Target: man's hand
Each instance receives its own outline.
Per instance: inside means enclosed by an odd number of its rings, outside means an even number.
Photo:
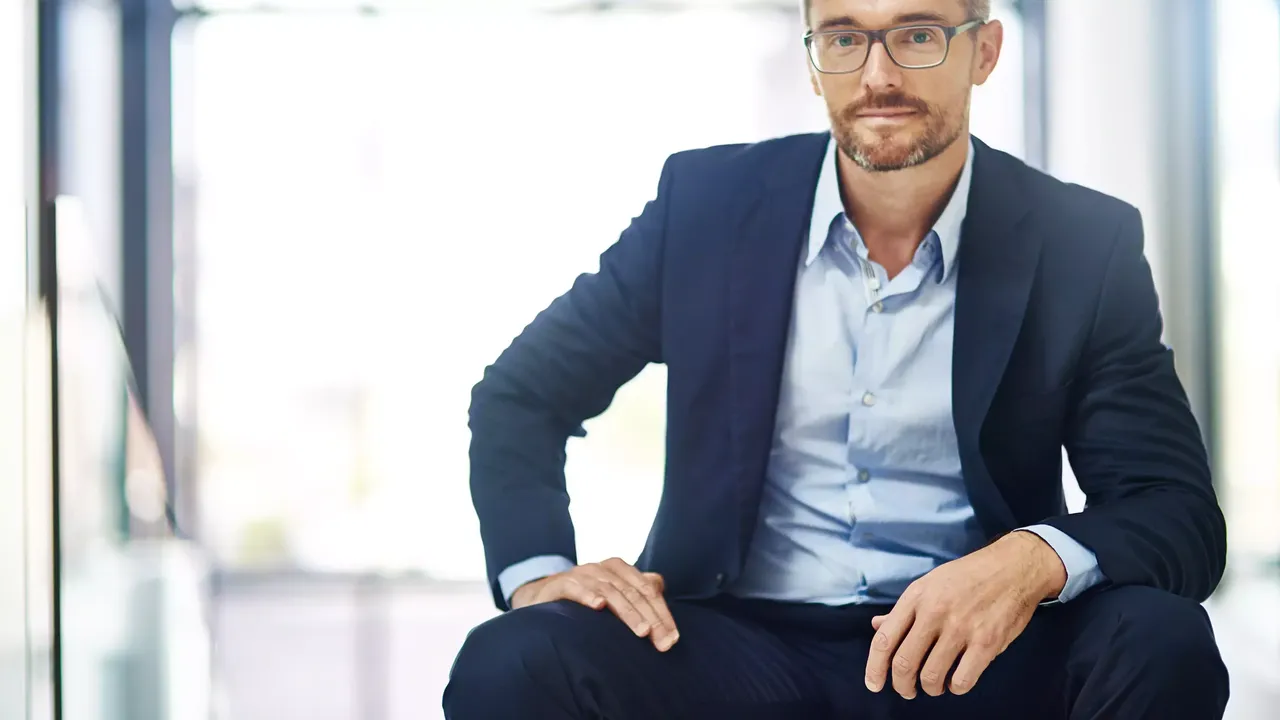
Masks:
[[[603,562],[581,565],[564,572],[525,584],[514,592],[511,599],[513,609],[530,605],[566,599],[600,611],[607,607],[639,637],[649,637],[658,651],[666,652],[680,638],[673,619],[663,597],[664,579],[656,573],[643,573],[624,561],[614,558]]]
[[[1066,583],[1066,570],[1056,552],[1035,534],[1019,530],[980,550],[941,566],[910,584],[888,615],[878,616],[871,621],[876,631],[866,668],[866,687],[879,693],[891,668],[892,688],[906,699],[915,698],[918,683],[929,696],[939,696],[947,689],[958,696],[972,690],[985,668],[1023,632],[1040,602],[1056,597]],[[954,666],[955,670],[948,685],[947,678]]]

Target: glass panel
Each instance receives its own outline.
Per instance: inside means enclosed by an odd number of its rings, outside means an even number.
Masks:
[[[48,337],[35,293],[36,262],[34,226],[28,226],[25,216],[35,201],[36,2],[0,2],[0,717],[33,720],[53,717],[52,624],[51,436]]]
[[[24,149],[26,103],[24,9],[21,3],[0,3],[0,717],[27,718],[29,648],[27,636],[27,585],[24,571],[27,522],[24,490],[26,442],[26,419],[24,413],[26,327],[30,301],[27,284],[27,241],[24,212],[27,161]]]
[[[206,631],[200,597],[201,565],[193,552],[170,536],[164,524],[166,502],[154,439],[138,407],[120,328],[122,167],[120,121],[123,113],[120,83],[122,20],[118,4],[87,0],[63,0],[61,10],[57,182],[56,210],[58,298],[59,482],[62,703],[65,720],[175,720],[207,716],[210,680]]]
[[[519,69],[500,58],[470,51],[474,39],[455,30],[470,24],[414,14],[382,19],[230,17],[202,21],[195,36],[194,75],[198,270],[201,527],[220,561],[234,565],[295,564],[316,569],[415,568],[439,577],[480,578],[484,568],[467,486],[467,409],[471,384],[527,321],[585,270],[653,193],[663,158],[675,150],[813,127],[815,107],[805,103],[788,116],[773,116],[766,66],[781,55],[792,61],[791,93],[804,91],[803,52],[786,17],[721,13],[653,16],[482,16],[487,33],[529,38]],[[592,441],[573,444],[569,471],[583,557],[637,554],[649,527],[661,477],[663,373],[654,368],[622,391],[613,409],[591,426]],[[699,41],[711,27],[742,39],[744,71],[711,86],[688,68],[703,66],[721,51]],[[636,107],[669,108],[670,112],[634,113]]]

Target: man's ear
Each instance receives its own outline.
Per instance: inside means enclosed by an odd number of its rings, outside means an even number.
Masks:
[[[996,67],[1001,53],[1003,41],[1003,25],[997,20],[993,20],[979,29],[977,39],[977,49],[973,71],[973,84],[978,85],[984,84]]]

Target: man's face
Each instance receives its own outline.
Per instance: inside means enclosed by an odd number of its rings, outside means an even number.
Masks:
[[[814,89],[827,103],[834,137],[842,151],[864,170],[882,172],[922,165],[948,148],[967,130],[971,86],[985,82],[998,58],[1002,29],[994,21],[978,31],[958,34],[951,41],[944,63],[927,69],[906,69],[896,64],[882,43],[874,41],[862,68],[846,74],[824,74],[810,67]],[[873,30],[915,25],[958,26],[973,19],[965,16],[964,0],[811,0],[810,29],[814,31]],[[927,42],[927,35],[908,35],[893,43],[900,60],[907,60],[908,44]],[[850,37],[828,36],[826,40],[843,48],[855,43]]]

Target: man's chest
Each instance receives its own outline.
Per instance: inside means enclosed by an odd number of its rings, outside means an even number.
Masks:
[[[846,446],[874,454],[878,463],[927,471],[935,469],[941,455],[950,466],[956,445],[951,402],[955,295],[953,282],[940,282],[932,273],[901,274],[890,280],[874,264],[848,265],[826,257],[799,272],[780,387],[774,443],[795,447],[807,444],[836,462]]]

